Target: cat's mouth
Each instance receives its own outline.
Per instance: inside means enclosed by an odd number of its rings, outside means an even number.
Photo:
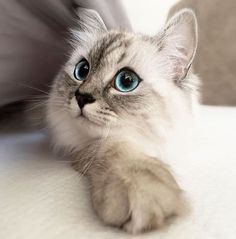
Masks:
[[[79,117],[83,117],[86,118],[86,117],[83,112],[83,110],[81,110],[80,113]]]
[[[87,115],[82,109],[80,113],[78,116],[83,122],[92,124],[92,125],[96,126],[100,126],[100,124]]]
[[[90,121],[88,117],[87,118],[83,111],[82,109],[78,115],[78,117],[83,119],[86,120]]]
[[[75,101],[74,103],[73,101],[73,104],[71,104],[70,111],[73,118],[82,122],[82,124],[92,124],[98,126],[99,124],[97,123],[95,118],[96,118],[91,112],[87,112],[89,111],[85,109],[84,108],[80,109]]]

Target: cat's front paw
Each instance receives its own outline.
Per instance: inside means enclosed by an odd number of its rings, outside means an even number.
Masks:
[[[126,231],[133,234],[159,228],[169,223],[169,219],[174,216],[178,216],[186,211],[186,203],[181,191],[173,177],[165,165],[158,161],[152,164],[128,165],[128,168],[116,167],[110,169],[102,176],[98,177],[93,189],[92,199],[94,207],[99,217],[107,224],[123,228]]]

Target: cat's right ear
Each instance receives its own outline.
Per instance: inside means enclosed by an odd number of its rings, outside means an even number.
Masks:
[[[76,19],[76,23],[77,27],[80,32],[84,32],[92,34],[93,33],[101,33],[107,31],[107,30],[106,26],[101,17],[95,10],[79,7],[75,9],[75,11],[77,16]]]
[[[158,35],[156,39],[158,40],[159,52],[160,57],[161,67],[160,67],[166,75],[174,80],[176,84],[181,85],[184,81],[185,77],[187,74],[190,68],[196,52],[197,44],[198,40],[197,25],[197,21],[195,15],[193,11],[189,9],[183,9],[172,17],[167,23],[166,25]]]

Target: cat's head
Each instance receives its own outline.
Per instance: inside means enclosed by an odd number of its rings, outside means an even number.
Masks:
[[[196,79],[190,70],[197,46],[197,27],[195,15],[191,10],[182,10],[169,20],[166,25],[158,34],[154,36],[118,31],[108,31],[101,19],[96,13],[90,10],[80,9],[79,14],[79,28],[73,32],[74,36],[73,45],[74,49],[68,62],[62,69],[55,80],[48,105],[48,120],[51,127],[57,132],[74,137],[79,134],[99,135],[99,132],[108,129],[116,129],[127,127],[141,127],[156,118],[156,124],[163,124],[167,121],[175,120],[182,111],[190,109],[196,89],[195,84]]]

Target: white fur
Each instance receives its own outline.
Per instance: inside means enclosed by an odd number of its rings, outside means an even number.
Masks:
[[[145,40],[141,35],[130,33],[125,33],[125,39],[129,39],[133,43],[126,49],[123,45],[106,57],[106,64],[91,76],[87,84],[75,79],[73,75],[74,68],[78,61],[85,57],[91,65],[90,52],[93,48],[97,49],[97,42],[109,33],[99,32],[95,25],[95,32],[89,31],[86,35],[87,39],[78,39],[86,48],[78,44],[65,67],[58,76],[53,87],[48,105],[48,112],[47,119],[56,147],[63,147],[67,151],[82,152],[86,145],[90,145],[96,140],[100,140],[100,147],[95,157],[102,160],[106,158],[105,154],[111,149],[118,150],[120,155],[115,159],[106,159],[114,165],[111,172],[107,170],[108,175],[103,175],[93,172],[91,178],[92,192],[95,210],[106,223],[117,225],[124,222],[118,221],[126,219],[122,214],[119,220],[114,214],[115,210],[122,212],[119,203],[127,197],[120,195],[126,185],[121,183],[116,188],[117,178],[122,178],[134,185],[127,194],[130,203],[129,209],[132,213],[132,219],[124,225],[124,229],[132,233],[142,232],[150,225],[154,227],[163,225],[165,218],[173,213],[179,215],[186,201],[179,195],[181,191],[169,174],[164,172],[166,165],[161,163],[168,158],[169,151],[175,149],[176,144],[184,139],[191,129],[193,118],[193,105],[197,101],[196,86],[191,83],[198,80],[189,69],[195,54],[197,41],[196,28],[196,20],[191,10],[184,10],[172,18],[164,29],[157,36],[158,40],[155,45],[151,40]],[[103,99],[98,98],[95,102],[84,106],[83,110],[79,109],[74,95],[70,100],[65,91],[72,86],[61,85],[60,81],[65,80],[65,74],[69,75],[74,87],[84,91],[91,91],[109,85],[118,70],[126,67],[131,68],[143,79],[135,90],[127,93],[120,92],[113,88],[109,88],[109,94],[125,97],[125,94],[136,97],[142,96],[143,103],[133,105],[136,114],[135,118],[129,111],[124,111],[117,114],[114,109],[109,115],[99,114],[106,103]],[[150,157],[157,157],[156,163],[162,165],[159,169],[161,180],[151,181],[143,172],[132,177],[124,173],[127,165],[129,169],[133,165],[137,172],[151,165]],[[99,205],[100,201],[99,196],[103,189],[107,203]],[[121,54],[124,49],[126,57],[118,64],[117,59]],[[54,105],[58,98],[60,102],[69,100],[69,105],[62,103],[58,106]],[[112,202],[117,192],[119,196],[117,204]],[[171,189],[165,184],[165,180],[171,182]],[[119,149],[115,142],[120,142],[123,146]],[[86,162],[86,167],[91,164],[92,159]],[[143,155],[143,160],[135,160]],[[158,219],[153,223],[153,215]],[[104,183],[110,176],[110,182]],[[145,182],[152,186],[144,186]],[[154,186],[154,182],[158,183],[158,187]],[[109,184],[112,190],[107,190]],[[128,143],[124,147],[123,142]],[[154,168],[159,167],[155,163]],[[105,184],[106,188],[102,189]],[[86,86],[90,83],[90,87]]]

